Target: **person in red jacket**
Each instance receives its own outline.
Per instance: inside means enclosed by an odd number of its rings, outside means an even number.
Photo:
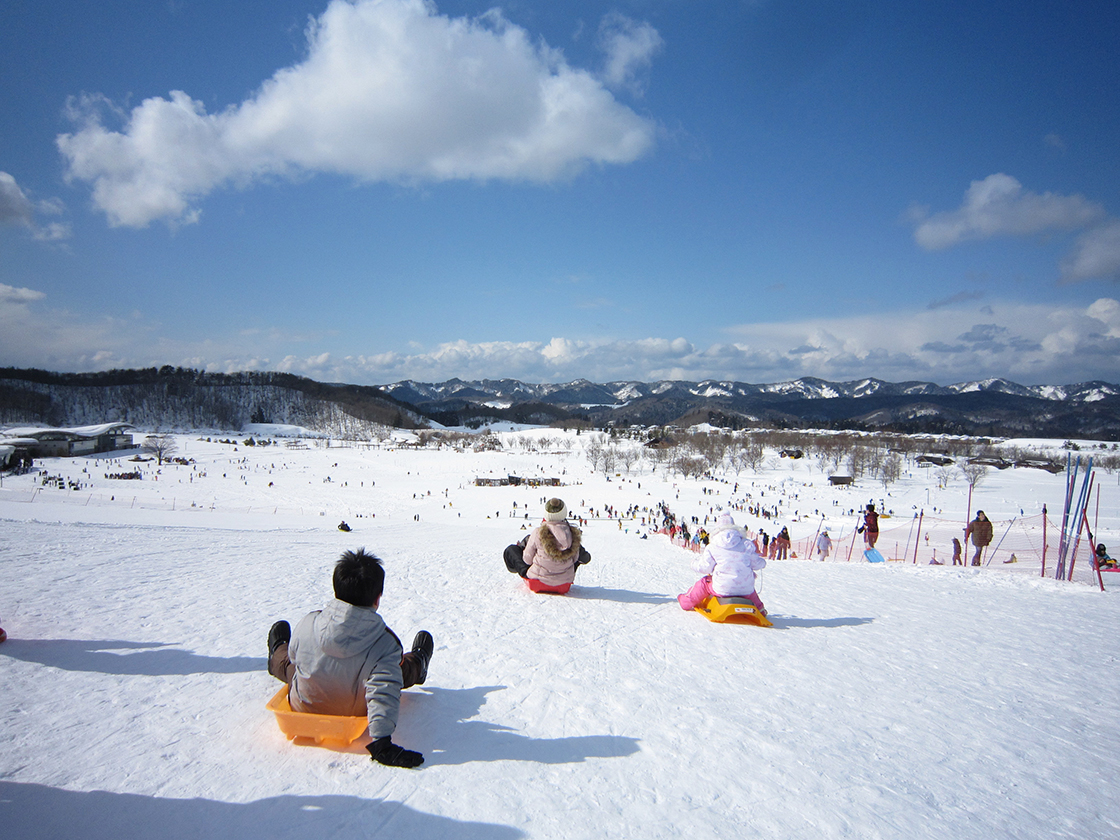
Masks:
[[[863,534],[867,549],[874,549],[879,533],[878,516],[874,504],[870,503],[865,508],[863,524],[857,530]]]
[[[976,517],[967,527],[965,533],[966,542],[970,538],[975,550],[971,562],[971,566],[981,566],[980,558],[984,550],[991,542],[993,535],[993,526],[982,510],[978,510]]]

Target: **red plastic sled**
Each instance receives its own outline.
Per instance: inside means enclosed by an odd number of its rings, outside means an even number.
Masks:
[[[748,624],[766,627],[773,627],[772,623],[768,619],[750,600],[740,597],[713,597],[706,599],[694,609],[711,621],[719,623]]]

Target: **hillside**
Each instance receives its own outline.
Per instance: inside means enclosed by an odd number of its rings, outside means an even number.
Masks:
[[[414,428],[427,424],[414,409],[375,387],[322,383],[285,373],[261,372],[218,374],[167,366],[159,368],[74,374],[34,370],[0,369],[0,424],[34,424],[72,426],[111,421],[125,421],[142,428],[239,430],[249,422],[290,424],[312,428],[337,437],[366,438],[383,427]]]
[[[213,373],[168,367],[77,374],[0,368],[0,424],[70,426],[120,420],[145,428],[180,429],[194,428],[239,429],[249,422],[293,424],[336,437],[369,437],[386,427],[415,428],[434,424],[475,427],[500,422],[547,426],[687,426],[704,423],[726,428],[821,428],[920,433],[1120,440],[1120,384],[1092,382],[1055,386],[1024,386],[1000,378],[943,386],[925,382],[892,383],[872,378],[841,383],[812,378],[766,384],[708,380],[700,382],[680,381],[534,384],[508,379],[424,383],[407,380],[379,387],[326,383],[278,372]]]

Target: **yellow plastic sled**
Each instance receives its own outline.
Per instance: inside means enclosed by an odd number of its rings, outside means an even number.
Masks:
[[[767,627],[773,626],[766,616],[748,599],[740,597],[709,597],[694,609],[713,622],[722,623],[745,624]]]
[[[346,747],[365,733],[368,725],[367,717],[326,715],[293,711],[288,700],[288,686],[283,686],[265,706],[274,713],[279,727],[285,736],[296,743]]]

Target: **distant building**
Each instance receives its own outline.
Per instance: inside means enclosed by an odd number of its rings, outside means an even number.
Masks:
[[[10,446],[18,453],[25,453],[35,458],[54,457],[69,457],[130,449],[135,446],[131,432],[134,428],[131,424],[119,422],[72,428],[29,427],[8,429],[0,433],[0,446]]]
[[[552,477],[544,478],[529,478],[510,475],[501,478],[481,477],[475,477],[475,486],[527,486],[531,487],[546,486],[561,486],[562,483],[559,478]]]
[[[953,459],[947,456],[934,454],[921,454],[915,460],[917,464],[927,464],[939,466],[948,466],[954,463]]]

